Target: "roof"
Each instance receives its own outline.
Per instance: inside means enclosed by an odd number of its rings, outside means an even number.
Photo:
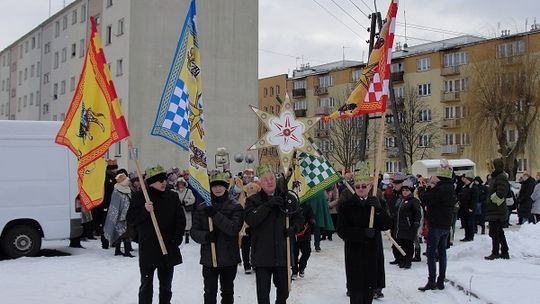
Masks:
[[[441,159],[429,159],[427,160],[419,160],[414,162],[413,166],[417,166],[421,165],[427,168],[436,168],[440,167],[440,163]],[[476,166],[474,162],[468,159],[447,159],[448,163],[452,167]]]
[[[361,61],[345,60],[336,61],[316,66],[307,66],[300,69],[295,69],[293,72],[293,79],[303,78],[307,76],[320,74],[327,73],[331,71],[345,69],[356,66],[360,66],[365,63]]]
[[[467,44],[487,40],[484,38],[471,35],[463,35],[460,36],[443,40],[403,48],[399,51],[394,51],[391,59],[395,59],[407,57],[424,53],[429,53],[436,52],[441,50],[454,48],[460,46],[466,45]]]

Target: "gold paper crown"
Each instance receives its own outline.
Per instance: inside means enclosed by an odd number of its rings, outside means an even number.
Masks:
[[[145,178],[147,179],[151,177],[155,176],[162,173],[166,173],[165,169],[162,166],[158,165],[157,166],[149,168],[148,167],[145,171],[146,176]]]
[[[370,176],[369,165],[367,162],[358,162],[353,176],[354,180],[355,183],[363,181],[368,181],[370,180]]]
[[[265,174],[270,172],[271,173],[273,172],[272,167],[270,164],[261,164],[257,167],[256,171],[256,175],[259,177],[261,177]]]

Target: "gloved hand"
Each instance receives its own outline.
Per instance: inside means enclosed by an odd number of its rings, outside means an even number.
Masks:
[[[288,228],[284,228],[284,236],[287,237],[294,238],[296,233],[296,231],[295,227],[292,226]]]
[[[375,236],[376,230],[373,228],[365,228],[364,233],[367,238],[373,238]]]
[[[214,231],[209,231],[206,236],[206,240],[210,243],[215,243],[217,239],[217,234],[216,230],[212,230]]]
[[[371,207],[372,205],[375,209],[376,210],[381,210],[382,208],[381,204],[379,200],[375,198],[371,198],[367,200],[367,205]]]
[[[211,204],[210,206],[206,206],[204,209],[204,211],[207,217],[213,218],[216,214],[217,211],[216,210]]]

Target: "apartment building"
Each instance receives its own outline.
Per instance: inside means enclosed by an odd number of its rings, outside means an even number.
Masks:
[[[0,119],[51,120],[63,120],[80,76],[89,36],[89,16],[95,17],[112,78],[116,88],[137,154],[143,166],[155,165],[187,167],[187,154],[174,145],[158,137],[150,136],[150,131],[190,0],[136,1],[110,0],[78,0],[65,7],[5,49],[0,51]],[[213,159],[217,147],[226,147],[231,155],[244,151],[257,139],[256,120],[248,105],[257,98],[257,75],[258,1],[231,0],[226,3],[222,1],[197,1],[205,111],[208,158]],[[127,143],[123,140],[109,151],[107,158],[117,158],[121,167],[133,168],[128,161]],[[231,162],[232,170],[242,170],[241,165]],[[234,130],[243,130],[242,136],[238,136]],[[209,162],[209,168],[215,165]]]
[[[384,142],[385,150],[383,172],[396,172],[401,170],[397,145],[398,139],[397,132],[393,125],[394,119],[402,119],[405,93],[409,90],[413,90],[424,106],[415,113],[419,123],[437,122],[430,132],[421,133],[417,142],[422,151],[415,159],[438,158],[456,159],[469,158],[477,164],[477,174],[484,176],[488,173],[485,160],[497,157],[497,144],[489,151],[480,153],[464,125],[468,111],[463,101],[464,96],[469,87],[469,78],[466,67],[472,63],[485,61],[491,58],[498,58],[505,61],[509,68],[520,61],[520,56],[527,54],[540,55],[540,26],[534,24],[531,31],[512,35],[505,31],[503,36],[489,39],[467,35],[411,47],[398,45],[394,48],[391,70],[391,76],[396,105],[398,109],[398,117],[393,117],[391,111],[392,101],[389,101],[386,120],[387,125]],[[295,109],[303,110],[306,116],[312,116],[326,114],[334,110],[348,96],[356,81],[362,67],[361,63],[340,64],[336,62],[311,68],[305,67],[294,71],[289,87],[295,102]],[[518,155],[519,173],[528,170],[536,171],[540,169],[540,158],[533,153],[540,148],[532,139],[529,145]],[[332,153],[332,147],[327,144],[327,128],[321,123],[312,134],[325,152]],[[519,136],[516,130],[510,127],[506,131],[509,142],[515,142]],[[368,145],[367,154],[369,162],[374,163],[376,145]],[[368,141],[376,134],[376,119],[370,119]]]

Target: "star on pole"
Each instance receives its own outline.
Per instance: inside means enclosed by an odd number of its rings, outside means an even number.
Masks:
[[[251,107],[258,117],[260,121],[264,124],[268,131],[254,144],[248,150],[260,149],[268,147],[277,147],[281,164],[285,172],[287,172],[292,160],[295,151],[303,152],[312,155],[316,157],[320,156],[316,149],[312,146],[308,139],[307,131],[315,125],[320,119],[320,117],[301,118],[297,118],[294,112],[293,105],[289,98],[287,93],[283,102],[278,116],[268,113],[252,106]]]

